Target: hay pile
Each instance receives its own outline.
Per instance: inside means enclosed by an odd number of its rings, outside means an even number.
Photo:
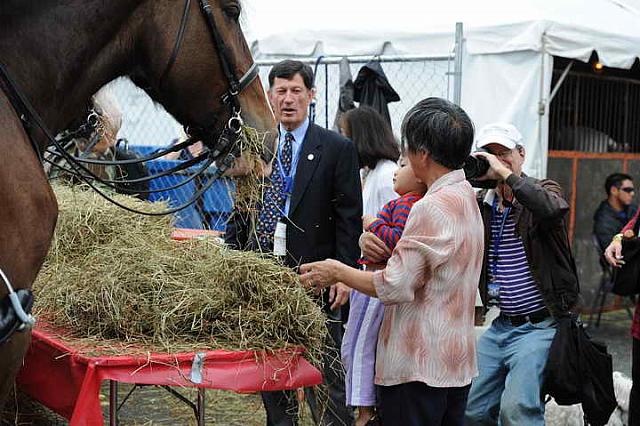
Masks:
[[[149,217],[130,213],[107,202],[92,191],[58,186],[56,190],[60,211],[55,237],[47,259],[34,287],[36,298],[35,313],[55,325],[71,331],[74,336],[102,341],[112,339],[172,352],[197,348],[269,351],[292,346],[303,346],[310,351],[310,359],[317,361],[326,330],[324,316],[318,306],[299,284],[296,274],[272,260],[254,253],[233,251],[210,239],[179,242],[170,239],[171,225],[169,217]],[[128,206],[147,211],[163,210],[165,205],[142,202],[126,196],[116,196],[117,200]]]

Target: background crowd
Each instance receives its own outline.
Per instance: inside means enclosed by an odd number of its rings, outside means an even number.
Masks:
[[[314,289],[327,315],[329,329],[324,370],[327,398],[323,401],[306,389],[315,422],[322,424],[461,425],[465,424],[544,425],[545,402],[542,396],[545,364],[556,333],[557,319],[570,313],[578,301],[579,285],[567,231],[568,204],[559,183],[525,175],[522,170],[527,144],[513,124],[495,122],[476,133],[470,118],[460,107],[440,98],[424,98],[407,113],[402,124],[400,145],[396,142],[388,122],[372,108],[361,106],[348,112],[338,121],[340,134],[322,129],[311,121],[308,113],[314,94],[312,69],[301,62],[288,60],[274,66],[269,75],[269,97],[280,126],[280,145],[259,213],[253,217],[236,210],[227,228],[226,241],[236,248],[272,253],[300,272],[303,285]],[[596,214],[595,234],[603,249],[634,214],[632,178],[617,173],[606,180],[607,197]],[[292,392],[262,393],[269,425],[297,425],[298,399]],[[486,171],[476,180],[498,182],[492,189],[473,190],[462,168],[471,154],[484,160]],[[477,341],[473,317],[479,290],[485,310],[496,305],[501,312]]]
[[[225,240],[233,248],[271,253],[301,273],[301,283],[313,289],[327,317],[328,335],[325,348],[323,392],[262,392],[268,425],[292,425],[298,423],[299,401],[308,401],[315,423],[326,425],[425,425],[544,424],[545,403],[544,394],[545,368],[560,318],[572,312],[579,300],[579,284],[567,229],[568,203],[558,182],[527,176],[523,171],[527,144],[516,127],[508,123],[492,123],[476,132],[470,118],[460,107],[440,98],[427,98],[417,103],[404,117],[399,144],[386,117],[365,104],[349,110],[337,119],[337,133],[315,125],[309,113],[315,94],[313,70],[302,62],[287,60],[274,65],[269,75],[269,100],[279,123],[279,147],[258,213],[235,210],[226,227]],[[613,172],[604,182],[605,197],[594,214],[593,237],[605,269],[623,266],[622,240],[638,237],[638,208],[633,202],[635,190],[631,175]],[[637,308],[633,323],[632,379],[640,383],[640,317]],[[463,170],[471,155],[483,161],[486,169],[472,182],[489,189],[473,189]],[[638,424],[638,386],[632,389],[628,424]],[[483,315],[494,306],[500,311],[478,339],[474,327],[485,321]]]

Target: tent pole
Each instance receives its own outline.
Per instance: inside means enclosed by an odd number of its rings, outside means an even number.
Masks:
[[[328,130],[330,128],[329,125],[328,113],[329,111],[329,81],[328,83],[329,77],[329,68],[328,64],[324,63],[325,73],[325,126]]]
[[[461,97],[462,75],[462,66],[463,44],[463,22],[456,22],[455,42],[455,46],[454,73],[454,83],[453,102],[457,105],[461,105]]]
[[[543,32],[541,40],[541,58],[540,81],[539,95],[538,112],[538,146],[541,151],[542,161],[539,166],[538,172],[542,175],[539,177],[546,177],[547,173],[546,161],[548,154],[548,149],[542,149],[544,140],[543,131],[544,131],[543,120],[547,110],[544,90],[545,84],[545,73],[546,69],[545,64],[545,58],[547,54],[546,49],[546,34]]]
[[[545,40],[545,35],[543,32],[541,43],[541,63],[539,93],[538,113],[541,118],[546,112],[546,101],[544,95],[545,68],[546,45]],[[541,142],[541,131],[539,134],[539,142]],[[541,125],[541,120],[539,120],[540,130],[542,130]]]
[[[573,62],[568,65],[561,78],[551,91],[551,85],[554,57],[547,52],[547,44],[546,33],[543,33],[541,39],[541,58],[540,81],[540,87],[538,109],[538,146],[540,150],[541,161],[538,165],[538,170],[541,179],[547,176],[548,150],[549,128],[548,124],[549,116],[549,110],[551,102],[571,68]]]

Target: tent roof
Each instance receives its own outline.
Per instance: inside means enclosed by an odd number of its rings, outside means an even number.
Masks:
[[[301,0],[244,0],[247,17],[246,26],[247,34],[255,54],[259,57],[280,56],[340,56],[394,54],[423,55],[443,55],[451,51],[454,39],[453,35],[456,22],[463,22],[467,51],[472,54],[516,52],[526,50],[541,51],[543,38],[546,50],[551,54],[587,61],[594,50],[598,52],[601,62],[610,67],[629,68],[640,54],[640,0],[449,0],[441,2],[427,2],[423,0],[394,0],[390,5],[374,0],[325,0],[304,5]]]

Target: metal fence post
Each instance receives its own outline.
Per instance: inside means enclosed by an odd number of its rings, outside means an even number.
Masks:
[[[453,102],[458,105],[461,105],[462,79],[462,67],[463,45],[464,40],[463,35],[463,23],[457,21],[456,26],[454,55],[455,53],[454,64],[454,83]]]

